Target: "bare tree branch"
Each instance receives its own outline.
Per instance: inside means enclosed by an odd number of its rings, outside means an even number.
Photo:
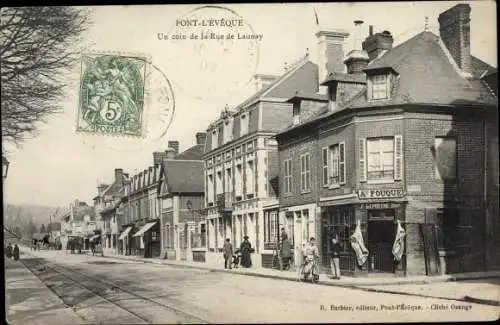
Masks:
[[[3,8],[1,12],[0,31],[2,134],[4,141],[18,144],[24,140],[37,135],[38,125],[46,121],[47,117],[62,110],[60,102],[64,93],[65,84],[62,80],[68,71],[79,58],[78,46],[82,34],[88,27],[90,23],[90,15],[87,9],[73,7],[21,7],[17,8]]]

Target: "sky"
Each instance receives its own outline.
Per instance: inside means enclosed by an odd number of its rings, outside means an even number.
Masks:
[[[215,120],[225,106],[234,107],[253,93],[255,86],[248,80],[256,73],[280,75],[284,72],[284,63],[294,63],[309,51],[311,59],[314,63],[317,44],[315,34],[318,30],[314,13],[316,9],[321,28],[343,29],[351,34],[345,45],[346,54],[353,46],[353,20],[364,20],[363,39],[368,33],[368,25],[373,25],[376,33],[387,29],[393,34],[395,46],[424,30],[426,16],[431,31],[439,35],[438,15],[459,2],[434,2],[263,4],[232,4],[223,6],[231,9],[249,25],[255,34],[262,34],[262,41],[247,41],[233,47],[226,57],[212,48],[207,50],[211,56],[206,64],[218,64],[213,74],[200,73],[200,65],[205,64],[199,54],[196,41],[159,40],[158,33],[170,34],[173,30],[189,33],[191,29],[176,25],[176,21],[198,6],[186,5],[103,6],[92,8],[93,25],[85,34],[81,46],[87,51],[133,54],[139,53],[148,57],[159,70],[153,72],[151,95],[154,104],[149,108],[146,127],[150,132],[146,137],[137,139],[77,133],[76,128],[80,71],[76,66],[67,76],[68,86],[63,102],[64,112],[50,117],[46,124],[41,124],[39,137],[25,141],[19,148],[8,147],[10,164],[8,177],[4,181],[4,202],[12,204],[31,204],[68,207],[71,201],[77,199],[92,203],[98,182],[112,183],[115,168],[121,168],[132,175],[152,165],[152,152],[165,150],[170,139],[179,141],[181,151],[195,144],[195,133],[205,131],[211,121]],[[472,1],[471,6],[471,54],[497,67],[496,4],[492,1]],[[169,92],[169,82],[175,103],[175,113],[172,115],[172,95],[168,103],[161,103],[162,88]],[[171,117],[170,128],[159,138]],[[252,42],[258,46],[242,46]],[[227,85],[236,85],[229,92]],[[242,27],[241,33],[251,31]],[[221,15],[215,10],[214,17]]]

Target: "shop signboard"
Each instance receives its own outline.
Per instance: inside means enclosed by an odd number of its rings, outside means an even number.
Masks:
[[[359,199],[376,199],[395,198],[399,198],[404,197],[406,193],[403,189],[401,189],[395,188],[397,189],[381,189],[371,190],[362,189],[358,190],[358,195]]]

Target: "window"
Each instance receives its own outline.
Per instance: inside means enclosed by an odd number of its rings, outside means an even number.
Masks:
[[[254,181],[254,164],[253,160],[251,160],[247,162],[246,171],[246,194],[254,194],[255,190]]]
[[[239,164],[237,165],[236,166],[235,185],[235,196],[241,198],[243,190],[243,183],[242,166],[243,165]]]
[[[386,99],[389,97],[388,94],[388,76],[386,75],[375,75],[370,78],[371,82],[371,99],[377,100],[378,99]]]
[[[214,194],[213,196],[214,184],[213,176],[214,175],[210,174],[208,176],[207,194],[207,199],[208,203],[213,202],[214,202]]]
[[[310,154],[305,154],[300,156],[301,178],[301,190],[302,192],[306,192],[310,190],[311,179],[310,162]]]
[[[218,142],[218,137],[217,130],[213,130],[212,133],[211,146],[212,144],[212,150],[216,148],[217,148]]]
[[[330,158],[331,156],[330,163],[330,177],[329,182],[330,186],[340,185],[339,184],[339,145],[337,144],[330,147]]]
[[[367,176],[368,180],[394,180],[394,138],[374,138],[366,140],[367,148]]]
[[[284,193],[291,193],[292,191],[292,176],[291,163],[291,159],[288,159],[284,161],[284,174],[283,178],[284,182],[283,186],[284,190]]]
[[[232,177],[231,168],[227,168],[226,170],[225,187],[225,193],[231,193],[232,191]]]
[[[216,195],[221,194],[223,192],[222,183],[222,171],[217,171],[216,185],[215,192]]]
[[[433,154],[435,169],[435,178],[441,180],[455,180],[457,172],[456,167],[456,141],[454,138],[446,137],[436,137],[435,140]]]
[[[244,135],[248,133],[248,126],[249,122],[248,121],[248,117],[245,113],[240,116],[240,136]]]

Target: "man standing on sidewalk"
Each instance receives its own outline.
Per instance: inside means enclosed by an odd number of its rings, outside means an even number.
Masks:
[[[340,246],[337,233],[334,233],[332,238],[331,241],[332,245],[331,256],[331,260],[330,260],[332,276],[333,279],[340,279],[340,267],[339,262]]]
[[[233,253],[233,248],[229,238],[227,238],[223,246],[223,254],[225,262],[224,267],[226,269],[232,269],[231,264],[231,260]]]

